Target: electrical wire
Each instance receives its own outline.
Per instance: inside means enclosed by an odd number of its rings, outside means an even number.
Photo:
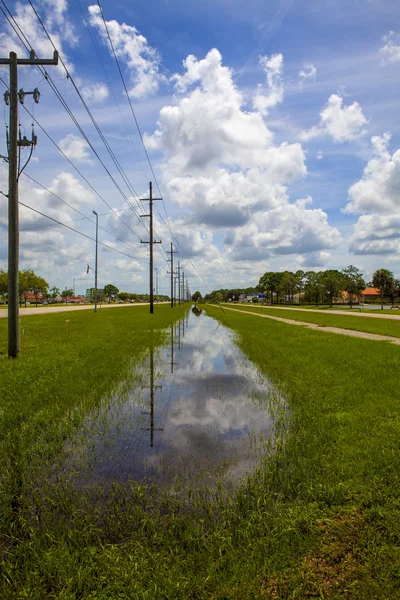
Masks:
[[[33,211],[40,215],[53,221],[59,225],[61,225],[72,231],[79,234],[88,239],[96,242],[96,239],[57,220],[26,204],[20,201],[19,202],[20,205]],[[98,241],[97,243],[105,247],[110,250],[114,251],[120,254],[128,257],[136,261],[141,262],[147,264],[147,261],[134,257],[112,247],[102,242]]]
[[[71,82],[80,100],[111,157],[129,191],[133,196],[139,198],[139,196],[119,162],[109,144],[82,95],[60,54],[59,59],[66,73],[67,77]],[[72,119],[98,159],[102,162],[100,158],[89,140],[66,103],[64,99],[55,85],[51,77],[48,74],[47,78],[52,88]],[[58,51],[53,41],[31,0],[28,0],[33,11],[44,31],[54,50]],[[104,167],[122,195],[123,193],[121,189],[103,163]],[[128,198],[124,196],[125,201],[129,202]],[[137,217],[136,211],[132,207]],[[138,204],[138,202],[135,197],[135,200]]]
[[[139,219],[139,216],[129,200],[104,163],[93,146],[60,92],[49,74],[38,64],[38,68],[72,120],[85,140],[88,144],[128,205]],[[132,185],[129,186],[128,180],[109,145],[102,132],[85,102],[61,57],[60,59],[68,78],[70,79],[80,99],[88,113],[91,120],[114,162],[129,190],[132,194],[138,196]],[[3,0],[1,1],[21,34],[20,35],[5,13],[3,9],[1,9],[8,22],[20,40],[28,51],[33,49],[26,36]],[[31,2],[30,3],[32,8],[54,49],[57,50],[37,12]],[[143,223],[141,224],[148,231]],[[137,200],[137,204],[140,205]]]

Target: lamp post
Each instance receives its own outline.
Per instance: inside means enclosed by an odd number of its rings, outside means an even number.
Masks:
[[[96,237],[95,258],[95,303],[94,312],[97,312],[97,300],[98,292],[97,288],[98,282],[98,215],[93,209],[92,213],[96,216]]]

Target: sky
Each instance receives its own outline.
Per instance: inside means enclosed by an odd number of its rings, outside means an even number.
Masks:
[[[41,72],[36,66],[19,66],[18,88],[41,91],[38,105],[29,94],[18,108],[22,134],[30,139],[33,119],[38,143],[19,181],[20,219],[20,269],[31,269],[61,290],[75,287],[77,295],[94,286],[95,248],[95,210],[99,223],[98,287],[111,283],[123,291],[142,293],[149,290],[149,243],[149,203],[149,181],[153,183],[154,209],[155,257],[157,290],[161,295],[170,293],[170,248],[173,243],[175,268],[178,260],[192,291],[199,290],[204,294],[214,289],[255,286],[265,271],[340,269],[352,264],[360,268],[368,282],[377,268],[387,268],[400,277],[400,121],[398,117],[400,65],[400,5],[397,0],[230,0],[103,0],[100,5],[93,0],[37,0],[32,4],[1,0],[0,25],[0,57],[7,58],[12,50],[24,59],[32,47],[39,58],[52,58],[55,45],[63,61]],[[8,218],[7,214],[8,164],[3,158],[0,169],[0,268],[7,269]],[[0,154],[7,157],[6,131],[8,108],[3,101]],[[3,95],[9,83],[8,67],[0,67],[0,90]],[[28,150],[21,151],[21,166],[27,161]]]

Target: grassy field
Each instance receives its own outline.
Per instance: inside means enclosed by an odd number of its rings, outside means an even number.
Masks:
[[[27,317],[22,322],[26,334],[24,353],[17,362],[0,357],[1,421],[1,567],[0,598],[15,599],[204,599],[317,598],[386,599],[400,598],[400,475],[399,470],[400,396],[398,382],[400,348],[381,343],[354,339],[312,331],[207,306],[207,312],[234,330],[243,351],[279,388],[286,398],[287,409],[277,408],[275,447],[261,460],[259,470],[229,498],[218,490],[199,490],[189,498],[166,494],[148,485],[131,483],[115,489],[100,506],[62,476],[64,439],[71,439],[85,413],[129,383],[130,367],[148,347],[150,335],[154,344],[162,343],[162,331],[183,308],[160,307],[152,319],[145,307],[110,311]],[[0,323],[0,350],[5,351],[5,323]]]
[[[299,321],[317,324],[322,327],[332,326],[347,329],[396,337],[400,337],[400,319],[397,320],[360,317],[348,315],[340,315],[313,313],[288,309],[282,310],[278,308],[264,307],[263,308],[249,304],[245,306],[236,305],[231,307],[239,310],[243,310],[259,314],[263,314]],[[224,308],[230,308],[230,306],[224,306]]]

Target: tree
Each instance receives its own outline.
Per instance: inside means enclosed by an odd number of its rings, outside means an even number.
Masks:
[[[66,289],[62,291],[61,294],[62,297],[65,298],[65,302],[67,305],[68,301],[68,297],[73,296],[73,289]]]
[[[192,295],[192,301],[196,303],[196,302],[202,298],[201,292],[197,291]]]
[[[19,272],[19,288],[20,304],[22,304],[22,300],[24,296],[27,292],[31,292],[35,294],[37,305],[37,300],[40,293],[46,294],[49,286],[44,279],[36,275],[33,270],[24,270]],[[26,304],[26,296],[25,298],[25,306]]]
[[[393,285],[394,277],[392,272],[386,269],[379,269],[374,272],[372,280],[373,286],[379,288],[380,292],[381,300],[381,308],[383,311],[383,298],[385,293],[389,293]]]
[[[119,291],[119,289],[115,286],[111,284],[107,284],[109,285],[104,286],[103,291],[104,296],[108,298],[108,302],[110,303],[111,302],[111,298],[117,295]]]
[[[223,296],[222,292],[218,291],[218,293],[217,291],[214,297],[215,302],[216,302],[220,303],[219,302],[223,301]]]
[[[0,269],[0,295],[4,295],[7,294],[8,288],[8,274],[4,270]]]
[[[119,292],[118,294],[118,298],[124,302],[126,302],[129,298],[130,294],[127,292]]]
[[[55,299],[60,296],[60,291],[58,287],[54,286],[49,290],[50,294],[50,297],[54,299]]]
[[[343,284],[344,290],[348,292],[350,300],[350,308],[352,308],[353,302],[353,294],[359,295],[366,286],[362,274],[359,269],[352,265],[351,265],[346,268],[342,269],[342,273],[344,277]]]
[[[342,274],[337,270],[328,270],[321,273],[321,285],[325,292],[329,296],[330,302],[330,306],[332,309],[333,302],[333,298],[339,295],[340,292],[343,287],[344,279]]]

